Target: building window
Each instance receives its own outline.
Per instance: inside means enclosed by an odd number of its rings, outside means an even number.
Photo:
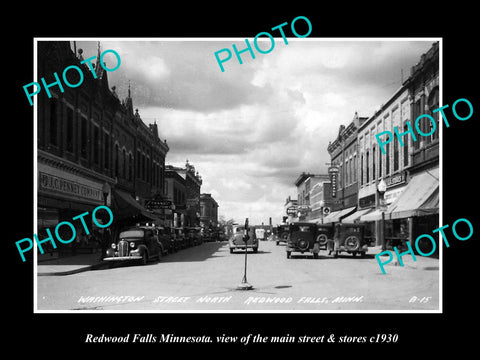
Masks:
[[[398,146],[399,142],[398,141],[394,141],[393,161],[393,170],[394,172],[398,170],[399,166],[399,150]]]
[[[109,169],[110,165],[109,161],[110,155],[109,136],[107,133],[104,133],[104,167],[105,169]]]
[[[94,163],[98,165],[100,162],[100,131],[98,126],[94,126],[94,137],[93,142],[94,142],[93,146],[94,150],[93,152],[94,154],[94,158],[93,156]]]
[[[375,180],[376,176],[376,170],[375,166],[376,156],[375,146],[373,146],[372,149],[372,180]]]
[[[132,181],[133,177],[133,157],[131,153],[129,153],[128,159],[128,181]]]
[[[357,172],[356,161],[357,163],[356,153],[353,157],[353,175],[354,177],[353,182],[357,182]]]
[[[379,158],[378,165],[379,171],[378,178],[381,178],[382,176],[382,159],[383,155],[380,151],[379,153]]]
[[[439,139],[439,129],[440,125],[439,120],[439,112],[432,113],[434,112],[432,111],[439,108],[439,92],[438,87],[434,89],[433,89],[429,96],[428,100],[428,104],[429,110],[436,123],[436,130],[430,135],[431,141],[435,141],[435,140]],[[429,123],[429,132],[432,131],[433,125],[430,120]]]
[[[366,183],[368,184],[370,180],[369,175],[370,175],[369,166],[369,151],[367,151],[366,154]]]
[[[50,108],[49,129],[49,140],[50,144],[57,146],[58,144],[58,106],[57,101],[54,97],[50,102]]]
[[[404,167],[407,167],[409,162],[409,142],[410,142],[408,138],[404,141],[403,153]],[[408,129],[408,127],[405,123],[404,127],[404,131],[405,133]]]
[[[360,173],[361,171],[360,175],[360,179],[361,185],[362,187],[364,183],[364,157],[362,152],[361,156]]]
[[[74,151],[74,116],[73,109],[69,107],[67,107],[67,115],[66,128],[67,126],[66,135],[66,150],[71,153],[75,152]]]
[[[123,163],[122,170],[122,176],[123,178],[127,178],[127,170],[126,166],[127,166],[126,152],[125,148],[123,148],[122,153],[122,159]]]
[[[419,116],[421,115],[421,100],[419,100],[415,102],[413,108],[413,119],[415,119]],[[416,150],[420,148],[420,140],[421,136],[417,133],[416,135],[417,141],[413,142],[414,149]]]
[[[386,160],[386,170],[385,174],[387,177],[390,173],[390,143],[387,143],[386,146],[386,156],[385,154]]]
[[[114,173],[116,177],[119,177],[119,154],[120,156],[119,148],[118,144],[115,144],[115,151],[114,155],[115,157],[114,169]]]
[[[83,158],[87,158],[88,148],[88,121],[86,117],[82,117],[81,126],[81,155]]]

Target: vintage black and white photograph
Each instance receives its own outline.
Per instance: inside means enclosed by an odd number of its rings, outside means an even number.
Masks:
[[[305,313],[382,312],[437,313],[442,311],[442,239],[440,229],[442,195],[442,133],[445,129],[442,111],[442,38],[323,38],[295,35],[285,27],[286,39],[277,33],[247,38],[35,38],[35,77],[25,89],[25,105],[34,108],[34,144],[35,242],[17,244],[25,253],[34,252],[34,310],[38,313],[75,312],[107,313],[138,312],[207,313],[212,312]],[[468,102],[459,102],[456,107],[458,117],[468,116]],[[455,223],[459,237],[467,237],[469,224]],[[298,19],[298,34],[306,32]],[[451,105],[445,112],[452,119]]]

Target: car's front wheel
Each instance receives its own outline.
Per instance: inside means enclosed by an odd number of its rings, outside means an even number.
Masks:
[[[148,258],[146,251],[145,250],[142,254],[142,259],[140,261],[141,265],[145,265],[147,264]]]

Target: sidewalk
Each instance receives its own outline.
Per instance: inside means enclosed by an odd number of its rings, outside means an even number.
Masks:
[[[410,253],[406,254],[401,258],[405,267],[422,270],[439,270],[439,258],[421,256],[420,254],[415,254],[415,261]],[[392,258],[391,262],[384,264],[384,266],[395,266],[402,267],[394,251],[390,249],[386,249],[392,253]],[[377,246],[373,247],[369,247],[367,253],[374,256],[382,252],[381,246]],[[390,257],[387,255],[379,257],[383,261],[387,261]]]
[[[100,252],[97,252],[89,254],[82,254],[69,256],[59,257],[48,260],[43,259],[38,261],[37,268],[37,276],[63,275],[68,275],[90,270],[98,269],[106,265],[106,262],[100,260]]]

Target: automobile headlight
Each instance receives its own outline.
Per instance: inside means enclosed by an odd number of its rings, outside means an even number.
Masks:
[[[112,249],[116,249],[116,244],[114,243],[112,243],[111,246]]]
[[[130,242],[130,247],[133,248],[135,247],[135,243],[134,242]]]

